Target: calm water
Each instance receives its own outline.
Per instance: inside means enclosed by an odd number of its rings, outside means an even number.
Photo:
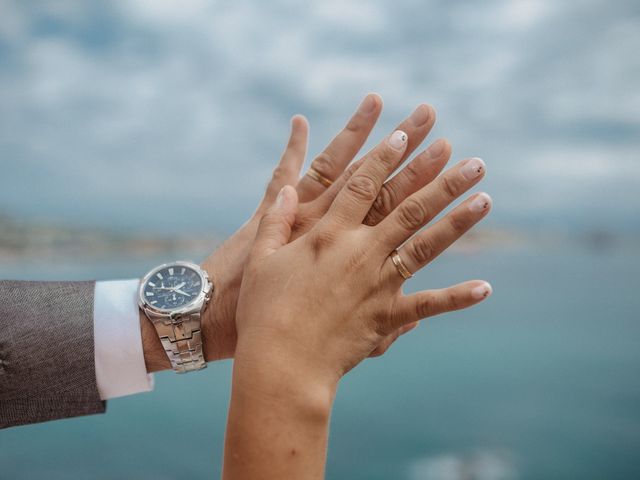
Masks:
[[[596,254],[577,248],[551,251],[517,251],[445,256],[411,283],[411,288],[440,286],[475,276],[492,280],[496,292],[489,301],[475,309],[433,319],[399,341],[382,359],[368,360],[343,380],[333,415],[328,471],[329,479],[402,479],[463,478],[461,472],[474,472],[468,478],[489,479],[512,478],[621,479],[640,478],[640,333],[639,256],[630,254]],[[231,362],[218,362],[198,375],[178,376],[167,373],[156,375],[156,391],[109,402],[107,414],[0,431],[0,479],[161,479],[216,478],[220,469]],[[131,276],[148,265],[86,265],[79,267],[31,266],[19,274],[5,266],[1,276],[66,277],[70,278]],[[175,449],[177,443],[190,447]]]

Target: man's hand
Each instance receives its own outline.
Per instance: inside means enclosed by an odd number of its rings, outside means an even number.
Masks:
[[[292,240],[309,231],[328,210],[337,194],[363,160],[357,161],[347,168],[367,140],[382,110],[382,100],[377,94],[368,94],[343,129],[313,161],[310,167],[333,184],[329,187],[307,175],[299,178],[306,154],[309,128],[305,118],[299,115],[293,116],[289,141],[268,185],[264,196],[252,217],[201,264],[210,273],[214,286],[214,294],[202,320],[205,359],[209,361],[233,357],[236,344],[235,316],[238,296],[244,269],[261,218],[271,206],[282,186],[295,184],[300,202],[292,236]],[[385,183],[363,223],[373,226],[390,214],[403,200],[433,180],[442,170],[449,159],[451,148],[446,140],[441,139],[419,154],[396,175]],[[396,128],[407,133],[409,140],[401,161],[406,160],[425,138],[435,122],[435,112],[432,107],[422,104]],[[143,341],[148,372],[171,368],[155,331],[149,320],[141,313]],[[372,355],[382,354],[399,335],[413,328],[415,324],[403,327],[383,340]]]

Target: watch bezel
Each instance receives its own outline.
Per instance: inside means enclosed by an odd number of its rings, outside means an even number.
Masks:
[[[186,261],[175,261],[162,264],[155,267],[146,274],[141,280],[138,291],[138,306],[147,313],[155,314],[162,317],[187,314],[192,313],[195,311],[200,311],[205,303],[209,301],[213,288],[213,286],[207,272],[198,265],[192,262]],[[197,297],[187,304],[178,308],[173,308],[165,309],[156,307],[150,304],[145,297],[144,292],[144,288],[148,281],[159,271],[174,266],[190,268],[199,275],[201,282],[201,289]]]

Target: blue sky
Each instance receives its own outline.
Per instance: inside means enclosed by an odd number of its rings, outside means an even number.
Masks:
[[[482,188],[493,195],[496,207],[489,223],[495,226],[605,228],[640,231],[640,4],[632,0],[516,1],[375,1],[325,0],[321,2],[89,1],[64,1],[48,2],[3,1],[0,5],[0,212],[26,219],[51,219],[71,224],[170,231],[174,228],[214,228],[226,233],[242,223],[252,210],[286,140],[289,119],[295,112],[308,115],[312,133],[310,155],[317,153],[343,123],[365,93],[378,91],[386,101],[383,115],[370,146],[418,103],[426,100],[437,108],[440,120],[431,139],[444,135],[453,143],[455,160],[474,154],[486,160],[489,174]]]

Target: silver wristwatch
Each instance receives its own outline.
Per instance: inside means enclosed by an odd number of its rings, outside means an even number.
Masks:
[[[201,328],[201,315],[205,310],[213,293],[213,286],[206,271],[191,262],[178,261],[161,265],[153,269],[142,279],[139,290],[139,305],[154,326],[174,370],[179,373],[202,369],[206,367],[203,351]]]

